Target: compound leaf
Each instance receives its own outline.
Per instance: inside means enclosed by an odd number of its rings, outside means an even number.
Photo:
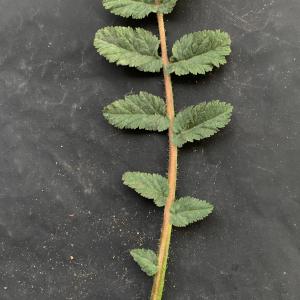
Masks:
[[[213,212],[213,205],[205,201],[190,197],[184,197],[174,202],[171,208],[171,223],[175,226],[180,227],[184,227],[192,223],[199,221],[203,219]]]
[[[169,128],[169,120],[166,114],[166,109],[165,104],[162,98],[153,95],[146,92],[140,92],[139,94],[129,95],[125,97],[125,99],[115,101],[111,104],[105,107],[103,111],[103,114],[110,124],[118,128],[123,129],[123,128],[130,129],[143,129],[153,131],[157,131],[161,132]]]
[[[168,179],[158,174],[153,174],[137,172],[127,172],[123,174],[122,180],[124,184],[133,189],[142,196],[148,199],[154,200],[154,203],[159,207],[163,207],[165,204],[168,196],[169,190],[168,183]]]
[[[147,16],[151,13],[158,13],[168,14],[172,11],[176,4],[177,0],[160,0],[161,4],[156,4],[154,0],[103,0],[104,7],[114,14],[124,17],[131,17],[135,19],[141,19]]]
[[[136,263],[140,266],[142,271],[146,273],[149,276],[153,276],[156,274],[157,270],[157,257],[154,251],[147,249],[135,249],[130,251],[130,253]]]
[[[195,140],[201,140],[209,137],[213,135],[219,131],[219,129],[224,128],[230,121],[231,116],[233,108],[232,105],[218,100],[216,100],[206,103],[205,102],[194,106],[190,106],[181,112],[179,112],[175,118],[173,131],[174,131],[173,143],[179,147],[188,142],[192,142]]]
[[[130,27],[115,26],[113,27],[106,27],[97,31],[94,41],[94,45],[100,55],[104,56],[109,62],[124,66],[135,67],[140,71],[151,72],[157,72],[161,70],[162,66],[161,58],[158,54],[159,43],[159,39],[149,31],[139,28],[134,29]]]
[[[205,30],[185,35],[179,40],[175,42],[172,51],[173,56],[170,58],[171,63],[168,68],[169,73],[174,73],[178,75],[185,75],[190,73],[195,75],[198,74],[204,74],[210,71],[215,67],[218,67],[226,63],[225,57],[231,53],[230,45],[231,41],[228,34],[219,30]]]

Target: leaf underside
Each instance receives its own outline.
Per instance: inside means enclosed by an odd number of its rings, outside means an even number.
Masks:
[[[154,251],[147,249],[135,249],[130,251],[130,253],[136,263],[141,267],[142,271],[146,273],[149,276],[153,276],[156,274],[157,270],[157,257]]]
[[[141,19],[147,16],[151,13],[158,13],[168,14],[172,11],[176,4],[177,0],[161,0],[161,3],[159,5],[155,4],[155,0],[103,0],[104,7],[114,14],[119,16],[126,17],[131,17],[135,19]]]
[[[162,66],[161,58],[158,54],[159,43],[159,39],[149,31],[139,28],[134,29],[130,27],[115,26],[113,27],[106,27],[99,30],[96,33],[94,41],[94,45],[100,55],[104,56],[109,62],[124,66],[135,67],[140,71],[151,72],[157,72],[161,70]]]
[[[213,212],[213,205],[205,201],[190,197],[184,197],[174,202],[171,208],[171,222],[174,226],[179,227],[184,227],[192,223],[199,221],[203,219]]]
[[[224,128],[230,121],[231,116],[233,108],[232,105],[218,100],[216,100],[206,103],[205,102],[194,106],[191,106],[180,112],[179,112],[175,118],[173,131],[174,131],[173,143],[179,147],[188,142],[192,142],[195,140],[201,140],[209,137],[213,135],[219,131],[219,129]]]
[[[168,67],[168,72],[178,75],[185,75],[190,73],[195,75],[198,74],[204,74],[210,71],[215,67],[219,67],[227,62],[226,61],[225,57],[231,53],[230,45],[231,41],[228,33],[222,32],[219,30],[205,30],[203,31],[195,32],[183,36],[180,40],[176,41],[173,47],[172,52],[173,55],[170,60],[172,62]]]
[[[146,92],[141,92],[138,94],[130,95],[126,96],[124,100],[118,100],[105,107],[103,111],[103,114],[110,124],[120,129],[143,129],[151,131],[157,131],[161,132],[169,128],[169,120],[166,114],[166,109],[165,104],[162,98],[153,95]]]
[[[139,194],[145,198],[153,200],[155,204],[159,207],[163,207],[165,204],[168,196],[169,190],[168,183],[168,179],[158,174],[153,174],[138,172],[126,172],[122,178],[124,184],[129,187],[135,190]]]

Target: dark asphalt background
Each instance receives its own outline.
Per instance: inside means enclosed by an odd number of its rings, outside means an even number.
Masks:
[[[163,83],[161,74],[148,74],[110,64],[96,53],[92,43],[96,29],[109,25],[124,25],[141,26],[157,33],[155,16],[139,21],[126,20],[106,12],[98,0],[0,0],[0,300],[84,300],[117,300],[148,299],[152,282],[134,263],[128,253],[130,249],[141,246],[156,249],[163,213],[149,201],[141,198],[121,184],[121,175],[127,170],[165,173],[167,166],[167,138],[163,135],[116,130],[105,122],[100,113],[104,106],[130,92],[144,90],[163,96]],[[184,229],[174,229],[164,300],[300,300],[300,205],[299,201],[300,189],[300,120],[299,78],[300,44],[300,0],[294,0],[179,0],[174,13],[165,18],[170,45],[183,34],[203,29],[223,29],[231,34],[233,51],[227,65],[205,76],[173,77],[177,109],[206,100],[219,99],[231,102],[235,108],[232,124],[215,137],[206,141],[185,146],[180,152],[178,190],[179,196],[190,195],[211,201],[216,207],[215,214],[203,222]]]

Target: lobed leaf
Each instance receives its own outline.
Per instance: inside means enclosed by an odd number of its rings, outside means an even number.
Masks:
[[[158,54],[159,43],[159,39],[149,31],[139,28],[134,29],[129,27],[114,26],[116,27],[106,27],[97,31],[94,41],[94,45],[100,55],[104,56],[109,62],[124,66],[135,67],[140,71],[151,72],[157,72],[161,70],[162,66],[161,58]]]
[[[125,172],[122,178],[124,184],[133,189],[142,196],[148,199],[154,200],[154,203],[159,207],[163,207],[165,204],[168,196],[169,190],[168,183],[168,179],[158,174],[153,174],[137,172]]]
[[[126,99],[115,101],[111,104],[105,107],[103,111],[103,114],[110,124],[118,128],[123,129],[123,128],[130,129],[143,129],[153,131],[157,131],[161,132],[169,128],[169,120],[166,114],[166,108],[165,103],[162,98],[153,95],[146,92],[140,92],[139,94],[129,95],[124,98]]]
[[[153,276],[156,274],[157,270],[157,257],[154,251],[147,249],[135,249],[130,251],[130,253],[136,263],[141,267],[142,271],[146,273],[149,276]]]
[[[172,51],[173,55],[170,60],[171,62],[168,68],[169,73],[174,73],[177,75],[185,75],[190,73],[195,75],[198,74],[204,74],[210,71],[215,67],[218,67],[226,63],[225,57],[231,53],[230,45],[231,41],[228,34],[219,30],[205,30],[185,35],[179,40],[175,42]]]
[[[219,129],[224,128],[230,121],[231,116],[233,108],[232,105],[218,100],[214,100],[214,101],[207,103],[204,102],[194,106],[190,106],[181,112],[179,112],[175,118],[173,130],[174,132],[173,143],[179,147],[188,142],[192,142],[195,140],[201,140],[209,137],[213,135],[219,131]]]
[[[176,4],[177,0],[160,0],[161,4],[156,4],[156,0],[103,0],[104,7],[114,14],[124,17],[131,17],[135,19],[141,19],[147,16],[151,13],[159,13],[168,14],[172,11]]]
[[[213,205],[205,201],[199,200],[195,198],[189,197],[183,197],[173,203],[170,211],[171,213],[171,223],[175,226],[180,227],[184,227],[192,223],[199,221],[203,219],[213,212]]]

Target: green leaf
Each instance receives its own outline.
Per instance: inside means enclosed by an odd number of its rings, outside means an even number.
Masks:
[[[175,226],[180,227],[184,227],[192,223],[199,221],[203,219],[213,212],[213,205],[205,201],[190,197],[184,197],[174,202],[171,208],[171,223]]]
[[[165,14],[171,13],[176,4],[177,0],[162,0],[160,5],[155,4],[155,0],[103,0],[103,4],[106,9],[110,10],[113,14],[118,15],[124,17],[131,17],[135,19],[141,19],[145,17],[151,13],[157,13],[157,12]]]
[[[157,270],[157,257],[154,251],[147,249],[135,249],[130,251],[130,253],[136,263],[141,267],[142,271],[146,273],[149,276],[153,276],[156,274]]]
[[[137,172],[125,172],[122,178],[124,184],[133,189],[142,196],[148,199],[154,200],[154,203],[159,207],[163,207],[165,204],[168,196],[169,190],[168,183],[168,179],[158,174],[153,174]]]
[[[114,26],[116,27],[106,27],[97,31],[94,41],[94,45],[99,54],[103,55],[109,62],[124,66],[136,67],[139,70],[147,72],[157,72],[161,70],[162,66],[162,62],[160,56],[158,55],[159,39],[154,35],[152,33],[141,28],[134,29],[130,27]]]
[[[195,75],[198,74],[204,74],[210,71],[215,67],[218,67],[226,63],[225,57],[231,53],[230,44],[232,43],[228,34],[219,30],[214,31],[212,30],[205,30],[185,35],[179,40],[175,42],[172,51],[173,56],[170,58],[171,63],[168,68],[169,73],[174,73],[178,75],[185,75],[191,73]]]
[[[180,147],[187,142],[192,142],[195,140],[201,140],[209,137],[213,135],[219,131],[219,129],[224,128],[230,121],[231,116],[233,108],[232,105],[218,100],[213,101],[208,103],[201,103],[197,105],[189,107],[177,114],[175,118],[173,131],[174,131],[173,143],[179,147]]]
[[[161,132],[169,128],[169,120],[166,114],[166,108],[165,103],[162,98],[153,95],[146,92],[140,92],[139,94],[131,95],[126,96],[124,100],[118,100],[109,105],[104,108],[103,114],[110,124],[118,128],[123,129],[123,128],[130,129],[144,129],[152,131],[157,131]]]

